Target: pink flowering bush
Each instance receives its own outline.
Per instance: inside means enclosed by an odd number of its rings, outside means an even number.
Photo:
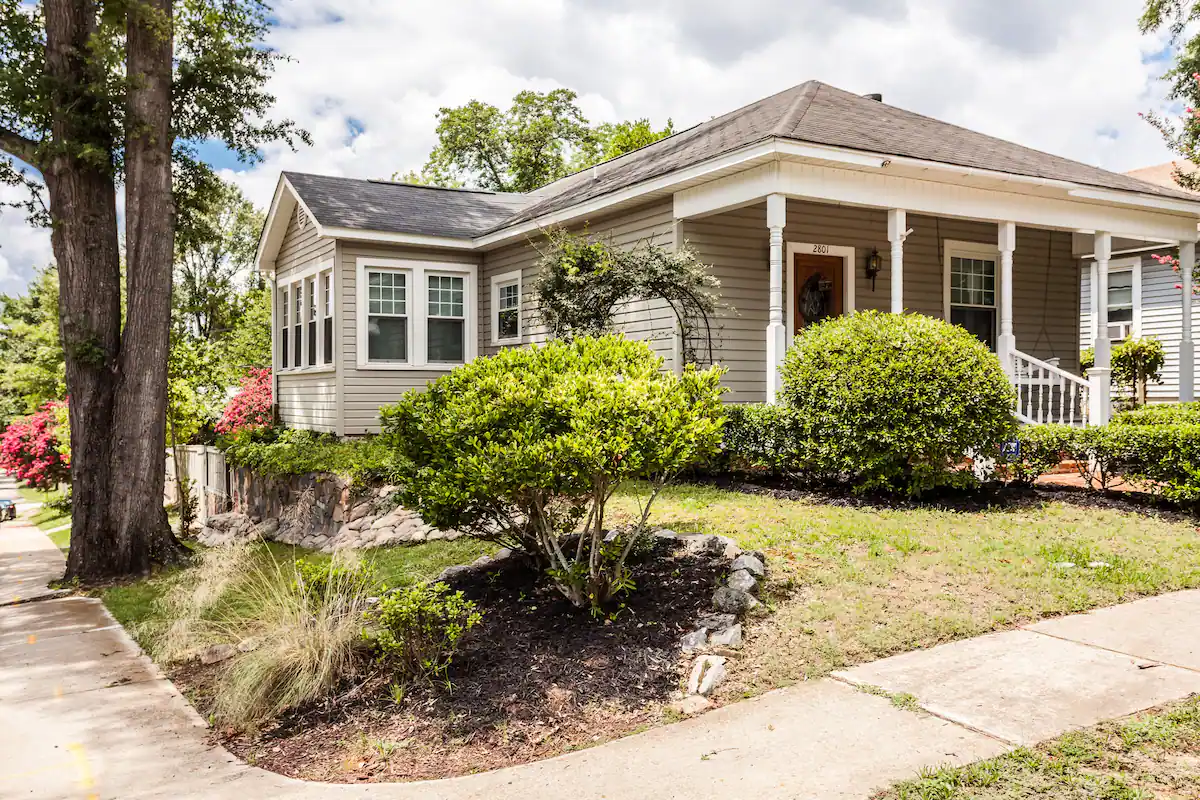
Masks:
[[[231,398],[216,426],[216,432],[223,435],[270,426],[273,421],[272,407],[273,403],[271,370],[267,368],[250,369],[249,374],[241,380],[241,390]]]
[[[60,483],[69,482],[70,472],[69,429],[59,421],[64,418],[67,405],[66,401],[53,401],[47,403],[34,414],[14,420],[0,436],[0,468],[32,488],[49,489]]]

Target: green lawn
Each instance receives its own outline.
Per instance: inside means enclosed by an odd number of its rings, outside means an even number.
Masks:
[[[1194,798],[1198,796],[1197,765],[1200,761],[1200,697],[1068,735],[1032,749],[1023,748],[1000,757],[957,768],[930,770],[875,796],[873,800],[1005,800],[1009,798],[1043,798],[1047,800],[1152,800],[1156,798]]]
[[[771,569],[766,614],[749,626],[745,651],[733,664],[726,696],[763,691],[892,654],[972,636],[1043,617],[1071,613],[1177,589],[1200,587],[1200,539],[1194,525],[1138,513],[1051,502],[1036,507],[968,513],[937,510],[853,508],[729,492],[694,485],[668,488],[658,499],[652,521],[677,531],[726,534],[746,549],[764,549]],[[614,523],[630,518],[637,505],[628,493],[613,498]]]

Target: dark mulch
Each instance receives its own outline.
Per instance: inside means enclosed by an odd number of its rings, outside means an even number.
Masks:
[[[639,561],[636,588],[613,619],[598,618],[574,608],[529,566],[516,561],[459,587],[480,605],[484,618],[452,665],[449,688],[443,685],[408,685],[401,703],[393,702],[386,677],[378,676],[336,706],[302,710],[257,736],[226,738],[230,750],[266,768],[296,777],[338,781],[431,779],[522,763],[621,736],[663,720],[663,705],[680,685],[683,666],[677,640],[692,629],[697,616],[710,608],[713,589],[728,567],[725,561],[683,555],[669,543],[657,542],[658,552]]]
[[[1041,484],[1029,486],[991,484],[971,489],[943,489],[915,498],[879,493],[856,493],[844,485],[822,486],[801,485],[785,477],[745,473],[727,474],[693,476],[690,482],[704,486],[785,500],[795,500],[841,507],[875,510],[896,509],[900,510],[931,509],[965,513],[1037,507],[1049,502],[1061,502],[1088,508],[1100,508],[1151,516],[1171,521],[1195,523],[1199,515],[1195,509],[1185,508],[1149,493],[1129,490],[1103,492],[1065,485]]]

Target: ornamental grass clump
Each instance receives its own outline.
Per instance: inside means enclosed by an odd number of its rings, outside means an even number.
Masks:
[[[686,368],[680,376],[668,372],[646,344],[613,335],[506,350],[493,357],[476,359],[380,412],[384,431],[405,466],[401,502],[436,527],[456,530],[532,554],[565,597],[578,607],[598,610],[634,583],[629,556],[643,536],[653,500],[663,486],[716,451],[724,422],[719,369]],[[605,527],[606,504],[619,485],[642,480],[647,488],[639,500],[641,514],[630,531],[611,537]]]
[[[967,330],[921,314],[903,315],[866,311],[827,320],[802,330],[786,356],[782,376],[782,402],[789,408],[794,434],[792,471],[812,478],[849,482],[859,491],[878,490],[918,495],[940,486],[972,482],[971,472],[960,468],[970,454],[993,454],[1014,432],[1014,391],[996,356]]]

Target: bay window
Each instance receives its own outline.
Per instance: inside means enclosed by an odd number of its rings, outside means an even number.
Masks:
[[[448,368],[474,358],[475,344],[475,316],[471,311],[475,303],[475,265],[390,259],[359,258],[358,263],[358,367],[364,369]]]
[[[276,309],[278,329],[278,369],[283,372],[298,370],[328,370],[334,364],[333,311],[335,299],[332,267],[327,264],[298,271],[285,277],[278,278],[276,297]]]

